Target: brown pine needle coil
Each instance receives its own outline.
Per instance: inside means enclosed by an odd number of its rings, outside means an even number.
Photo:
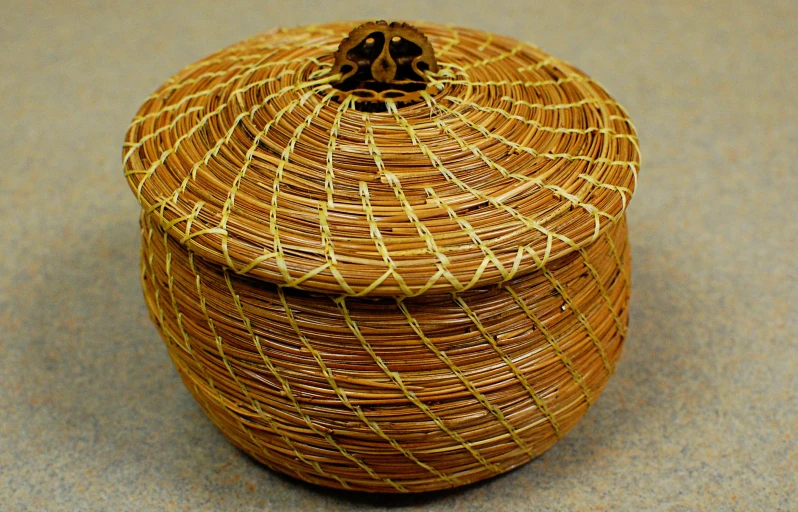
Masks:
[[[376,106],[336,88],[341,74],[331,74],[335,50],[355,24],[334,24],[270,32],[239,43],[184,69],[151,95],[132,122],[123,151],[125,174],[142,207],[142,281],[148,307],[184,382],[214,423],[240,448],[275,470],[321,485],[367,491],[425,491],[466,484],[506,471],[544,452],[575,425],[602,391],[620,354],[628,320],[630,262],[624,213],[635,187],[639,165],[637,138],[625,111],[592,78],[530,45],[480,31],[415,24],[434,50],[439,70],[427,72],[415,104],[382,98]]]

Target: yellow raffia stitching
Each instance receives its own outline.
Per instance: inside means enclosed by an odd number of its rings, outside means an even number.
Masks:
[[[559,196],[566,198],[572,205],[581,207],[594,217],[595,221],[595,225],[594,234],[592,238],[593,242],[597,238],[600,231],[600,222],[597,216],[603,216],[608,218],[611,222],[615,222],[616,217],[600,210],[593,205],[588,203],[584,203],[580,197],[570,193],[566,190],[559,186],[545,183],[540,177],[528,176],[510,172],[502,166],[485,155],[477,146],[468,144],[460,137],[448,126],[443,119],[437,118],[434,123],[451,137],[464,149],[468,149],[475,155],[481,159],[489,168],[498,170],[504,176],[520,181],[533,183],[544,189],[550,190]],[[544,153],[537,156],[546,156]],[[435,101],[427,95],[433,102]]]
[[[359,188],[363,208],[366,213],[370,235],[375,244],[378,252],[388,268],[387,273],[393,277],[404,294],[412,294],[413,292],[406,284],[403,278],[396,270],[396,265],[389,253],[376,220],[370,201],[369,189],[366,182],[360,181]],[[388,274],[383,274],[382,280],[386,279]]]
[[[480,52],[484,52],[488,46],[490,46],[492,42],[494,37],[493,33],[488,33],[485,42],[481,45],[478,48]]]
[[[629,278],[625,269],[625,266],[616,248],[615,244],[609,234],[605,232],[604,237],[610,249],[610,251],[618,267],[621,271],[620,273],[624,281],[627,288],[632,284],[629,282]]]
[[[211,114],[218,114],[229,104],[232,99],[254,88],[270,83],[278,81],[287,75],[292,75],[296,72],[292,70],[285,70],[277,76],[250,83],[243,87],[231,91],[228,97],[229,99],[214,110]],[[142,121],[151,117],[157,117],[165,113],[178,109],[186,103],[195,98],[208,96],[212,93],[214,89],[210,89],[182,98],[178,103],[165,107],[157,111],[142,117],[138,121]],[[142,146],[153,134],[151,134],[135,142],[126,142],[125,147],[131,147],[123,160],[123,164],[127,164],[130,156]],[[180,144],[187,137],[183,136],[177,140],[173,149],[176,151]],[[208,106],[202,105],[193,109],[205,110]],[[199,123],[204,124],[210,116],[205,116]],[[291,87],[286,87],[286,93]],[[231,83],[236,80],[230,80]]]
[[[536,455],[534,449],[525,442],[519,435],[515,428],[506,418],[500,408],[490,402],[487,397],[478,390],[471,380],[467,378],[460,368],[446,355],[444,351],[438,349],[432,341],[425,335],[418,322],[412,315],[407,308],[402,299],[396,299],[397,304],[413,330],[423,342],[427,348],[435,354],[465,386],[470,393],[486,408],[507,431],[515,443],[533,459]]]
[[[603,346],[597,335],[595,333],[586,317],[576,306],[570,296],[562,285],[545,266],[542,270],[545,276],[560,295],[568,307],[585,329],[594,345],[597,349],[604,364],[605,368],[610,376],[614,371],[614,367],[607,356]]]
[[[495,339],[485,328],[478,317],[468,305],[463,298],[453,293],[452,298],[463,310],[475,326],[482,336],[498,354],[522,386],[529,394],[536,406],[547,419],[554,430],[558,439],[562,435],[559,425],[555,417],[549,409],[544,400],[538,396],[527,379],[520,370],[499,346]]]
[[[507,119],[517,121],[529,126],[533,126],[540,131],[550,133],[579,134],[586,135],[592,133],[597,133],[607,135],[614,135],[618,134],[617,130],[607,127],[602,128],[598,127],[580,128],[556,128],[545,125],[537,121],[529,119],[517,114],[512,113],[500,108],[481,105],[474,102],[448,95],[443,98],[459,105],[465,106],[483,112],[494,114],[498,114]]]
[[[438,207],[446,210],[448,216],[456,222],[462,230],[466,232],[472,241],[494,265],[498,270],[505,280],[513,279],[515,272],[511,271],[507,271],[493,251],[481,240],[476,231],[468,221],[458,216],[454,209],[443,201],[436,193],[434,189],[426,186],[425,191]]]
[[[492,63],[504,60],[515,55],[520,51],[526,46],[524,43],[520,43],[508,52],[504,52],[496,56],[487,58],[473,62],[461,67],[462,70],[466,71],[473,68],[486,66]],[[480,51],[484,51],[484,49],[480,47]]]
[[[509,284],[502,287],[512,296],[514,300],[540,331],[555,353],[569,372],[576,383],[580,386],[588,406],[592,405],[593,399],[590,391],[583,378],[576,368],[572,360],[564,353],[559,345],[548,329],[539,318],[524,302],[521,298]]]
[[[294,50],[295,46],[287,44],[290,40],[285,40],[278,44],[268,44],[245,49],[251,52],[243,55],[230,55],[237,50],[240,51],[245,44],[232,46],[223,54],[210,59],[201,60],[184,68],[166,82],[169,86],[178,88],[183,85],[183,82],[178,80],[178,76],[183,76],[195,69],[233,62],[241,62],[251,60],[263,61],[265,54],[260,52],[264,50]],[[307,48],[312,49],[325,49],[334,50],[338,44],[334,44],[321,42],[314,45],[308,45]],[[159,99],[162,95],[162,91],[157,91],[150,95],[148,99]],[[282,61],[284,64],[288,61]]]
[[[629,167],[633,169],[633,173],[637,162],[633,161],[615,160],[601,157],[597,158],[591,157],[584,155],[574,155],[566,153],[541,153],[533,149],[512,141],[502,136],[490,132],[483,126],[479,125],[468,119],[460,112],[451,109],[438,103],[437,106],[441,111],[455,116],[473,129],[477,130],[487,138],[496,140],[516,151],[521,151],[537,157],[547,158],[551,160],[562,159],[570,161],[584,161],[593,164],[601,163],[611,166]]]
[[[327,205],[323,202],[319,202],[319,221],[322,239],[322,244],[324,248],[325,256],[331,272],[339,285],[346,294],[355,295],[356,293],[347,282],[337,267],[337,260],[335,254],[334,247],[328,219],[328,214]]]
[[[448,26],[451,36],[447,44],[442,47],[440,51],[436,52],[436,57],[439,58],[443,55],[451,51],[453,47],[460,43],[459,32],[452,26]]]
[[[229,267],[239,273],[229,254],[227,225],[231,208],[234,204],[236,194],[251,162],[262,137],[266,136],[270,128],[279,123],[283,115],[292,112],[294,108],[300,104],[300,99],[295,99],[290,102],[271,119],[254,139],[245,156],[246,160],[233,182],[222,210],[220,223],[217,227],[223,231],[221,244],[222,252]],[[279,193],[279,186],[284,166],[289,160],[292,152],[304,129],[309,126],[321,110],[332,98],[335,92],[330,92],[324,98],[296,129],[283,152],[275,174],[270,215],[270,228],[276,231],[275,226],[277,214],[277,197]],[[293,281],[287,270],[284,276],[288,282]],[[278,260],[282,256],[275,243],[275,248]]]
[[[217,403],[223,408],[228,411],[229,417],[235,420],[241,430],[247,434],[255,445],[259,447],[267,457],[271,457],[271,453],[252,433],[240,419],[238,415],[231,411],[228,405],[228,401],[216,387],[213,380],[191,347],[190,338],[183,325],[183,315],[179,308],[174,291],[174,277],[171,272],[171,265],[172,253],[168,244],[168,234],[164,233],[163,237],[163,245],[167,255],[165,269],[168,281],[168,287],[175,316],[185,344],[184,349],[192,358],[211,391],[202,393],[207,394],[212,393],[216,398]],[[273,431],[282,437],[289,447],[299,457],[303,458],[290,440],[285,437],[267,416],[268,422]],[[195,374],[175,357],[171,357],[173,361],[183,367],[183,373],[194,382],[195,387],[198,391]],[[198,291],[201,295],[200,279],[193,264],[193,253],[189,253],[189,259],[190,267],[196,276]],[[303,477],[302,472],[293,467],[289,467],[299,478]],[[174,335],[162,324],[163,332],[174,339]],[[212,334],[217,337],[212,321],[206,317],[212,330]],[[210,408],[204,409],[213,417]]]
[[[391,371],[381,357],[377,355],[373,348],[364,337],[356,323],[351,317],[345,302],[346,296],[341,296],[334,299],[344,317],[345,322],[367,352],[382,370],[401,390],[408,399],[412,403],[425,413],[439,428],[469,452],[480,463],[494,473],[501,473],[500,467],[490,462],[482,455],[466,440],[457,432],[449,428],[441,418],[417,397],[413,391],[407,388],[399,373]]]
[[[259,402],[253,399],[247,395],[253,408],[257,413],[259,418],[265,421],[268,426],[290,447],[299,460],[315,469],[320,474],[334,479],[346,488],[350,488],[349,482],[334,474],[329,473],[322,468],[318,462],[307,458],[298,450],[288,436],[278,426],[277,422],[272,419],[269,415],[264,412]],[[207,316],[208,322],[214,334],[218,345],[221,345],[221,339],[216,335],[212,320]]]
[[[282,287],[278,287],[278,294],[289,323],[304,346],[311,354],[318,365],[328,384],[333,390],[345,407],[349,409],[375,433],[390,444],[394,448],[416,464],[443,480],[455,484],[460,483],[458,479],[443,473],[431,466],[419,460],[412,452],[386,433],[377,422],[369,419],[359,406],[352,405],[344,389],[339,386],[332,371],[325,363],[319,352],[313,347],[308,339],[302,332],[287,301]]]
[[[521,72],[536,71],[544,67],[554,64],[559,64],[563,62],[559,60],[554,57],[550,56],[534,64],[529,65],[516,68],[517,72]]]
[[[164,312],[160,300],[160,289],[156,284],[156,275],[153,267],[154,251],[152,246],[153,230],[146,216],[142,215],[141,219],[142,231],[144,235],[142,266],[142,284],[147,277],[147,266],[149,266],[155,300],[155,306],[158,311],[157,316],[161,332],[165,335],[168,346],[170,342],[191,354],[200,369],[204,373],[204,368],[190,349],[190,343],[185,347],[180,345],[175,334],[166,326],[164,319]],[[180,328],[186,338],[188,334],[184,331],[181,320],[182,316],[178,310],[173,292],[173,279],[171,275],[169,263],[171,252],[167,252],[166,269],[170,292]],[[229,403],[215,387],[211,378],[207,377],[209,385],[222,408],[229,410]],[[197,381],[187,367],[174,356],[170,350],[170,357],[178,368],[194,382],[196,389]],[[239,421],[236,415],[231,413],[231,416],[235,418],[242,430],[247,431],[246,427]],[[190,254],[190,262],[193,270],[193,260]],[[166,244],[166,235],[164,235],[164,243]],[[262,447],[266,454],[269,451]],[[145,230],[145,222],[148,227]],[[300,476],[302,474],[294,470]],[[204,309],[204,298],[202,303]],[[206,395],[212,393],[207,391]]]
[[[204,157],[194,164],[190,173],[192,179],[196,179],[196,172],[202,164],[207,164],[211,157],[217,154],[223,145],[229,141],[242,118],[254,116],[255,112],[275,98],[279,97],[291,91],[301,90],[310,87],[318,87],[318,90],[331,87],[325,83],[338,78],[334,76],[321,80],[301,83],[287,86],[276,92],[269,95],[260,103],[255,105],[249,110],[238,115],[224,137],[220,138],[206,153]],[[138,200],[146,208],[150,208],[142,196],[142,190],[145,183],[150,178],[157,168],[164,164],[169,155],[176,153],[181,143],[205,126],[210,118],[219,114],[229,105],[230,99],[212,111],[207,114],[194,126],[177,140],[173,146],[163,151],[148,169],[133,169],[125,170],[124,174],[129,180],[132,175],[141,174],[146,174],[136,187]],[[187,175],[179,188],[184,191],[189,179]],[[239,91],[232,91],[230,98],[234,98]],[[171,194],[176,198],[177,189]]]
[[[354,96],[349,95],[339,106],[336,110],[336,114],[331,127],[330,132],[326,161],[325,178],[325,189],[327,196],[327,204],[330,208],[334,208],[334,172],[333,157],[337,142],[337,138],[343,116],[347,109],[354,105],[355,100]]]
[[[270,416],[263,411],[259,403],[250,398],[250,402],[253,407],[260,417],[292,450],[297,455],[298,459],[314,468],[318,473],[334,479],[346,488],[350,488],[349,483],[336,475],[327,473],[316,461],[309,460],[300,453],[296,448],[290,439]],[[207,310],[206,300],[202,292],[201,277],[194,264],[194,257],[193,253],[189,253],[189,265],[194,275],[201,308],[205,319],[209,326],[211,334],[218,344],[222,341],[217,333],[213,322]],[[222,398],[223,402],[219,404],[226,408],[227,400]],[[237,414],[231,412],[231,416],[238,418]]]
[[[528,229],[538,231],[547,236],[548,241],[546,253],[542,261],[543,266],[548,258],[551,242],[551,237],[557,238],[577,250],[579,247],[568,237],[548,230],[537,222],[523,215],[512,207],[506,205],[502,202],[475,189],[460,180],[442,164],[441,160],[422,142],[417,138],[406,120],[399,114],[393,101],[387,99],[388,110],[396,117],[398,122],[406,129],[414,142],[419,148],[430,160],[433,166],[441,172],[447,179],[463,190],[468,192],[476,198],[489,203],[493,206],[506,212],[524,224]]]
[[[283,377],[263,350],[260,339],[254,332],[249,319],[244,312],[240,299],[233,287],[228,271],[224,268],[224,274],[227,285],[239,314],[245,327],[249,333],[265,365],[280,383],[285,394],[299,414],[311,430],[324,439],[344,456],[366,472],[371,478],[385,482],[401,492],[408,491],[404,487],[390,479],[381,477],[370,467],[339,444],[329,433],[325,432],[314,423],[312,419],[303,409],[295,397],[287,380]],[[258,403],[250,399],[255,407],[260,408]],[[234,379],[238,379],[233,374]],[[221,343],[220,339],[217,343]]]
[[[219,91],[235,83],[246,79],[255,73],[268,67],[272,67],[272,63],[263,63],[275,53],[272,53],[252,64],[231,67],[221,72],[208,72],[169,87],[159,92],[157,98],[166,101],[178,90],[204,79],[228,75],[233,70],[240,70],[225,81],[216,83],[210,87],[195,93],[180,97],[178,101],[164,106],[153,112],[148,113],[142,116],[137,116],[132,120],[131,128],[145,121],[179,109],[183,105],[195,99],[209,97]],[[245,92],[258,86],[277,81],[287,75],[295,74],[293,70],[284,70],[277,76],[248,83],[240,92]]]
[[[579,250],[582,257],[584,264],[588,269],[599,290],[600,294],[605,302],[612,315],[618,331],[621,336],[626,336],[626,328],[624,327],[619,315],[612,303],[612,301],[596,269],[590,262],[584,248]]]
[[[505,86],[521,86],[529,88],[536,88],[553,85],[560,85],[566,83],[595,83],[595,79],[579,74],[574,74],[561,78],[536,81],[512,80],[481,81],[442,79],[438,82],[445,84],[474,86],[476,87]]]
[[[439,248],[432,233],[420,219],[405,196],[400,180],[395,174],[387,170],[383,162],[380,150],[374,139],[373,128],[368,114],[364,113],[362,117],[365,129],[365,141],[378,169],[378,174],[383,175],[393,191],[403,210],[425,244],[429,253],[435,256],[438,261],[436,267],[453,286],[457,290],[462,290],[463,286],[446,268],[450,263],[449,259]]]

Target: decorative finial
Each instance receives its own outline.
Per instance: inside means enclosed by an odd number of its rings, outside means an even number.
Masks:
[[[341,73],[341,78],[332,85],[342,93],[339,97],[354,95],[358,101],[365,102],[383,103],[387,99],[392,99],[398,103],[413,103],[421,100],[420,92],[428,88],[427,72],[437,72],[438,68],[433,49],[426,37],[414,27],[405,23],[377,21],[363,24],[351,31],[347,38],[343,39],[337,51],[331,73]]]

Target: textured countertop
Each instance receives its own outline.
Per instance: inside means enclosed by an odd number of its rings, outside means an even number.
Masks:
[[[405,2],[155,2],[2,2],[0,33],[0,250],[0,510],[392,510],[511,511],[542,510],[798,510],[798,83],[798,4],[794,2],[564,2],[531,6],[515,1]],[[272,473],[235,450],[209,422],[183,386],[147,316],[139,284],[138,206],[121,174],[121,146],[128,122],[147,95],[178,69],[226,45],[272,27],[365,18],[420,19],[472,26],[530,41],[596,76],[629,110],[639,130],[643,155],[640,185],[628,215],[633,247],[633,292],[630,333],[621,362],[604,395],[565,439],[537,460],[506,475],[464,489],[416,496],[363,495],[319,489]]]

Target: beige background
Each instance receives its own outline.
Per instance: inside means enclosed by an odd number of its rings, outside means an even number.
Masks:
[[[386,507],[460,511],[585,510],[798,510],[798,243],[798,2],[564,2],[535,4],[517,1],[429,2],[336,2],[52,2],[0,1],[0,339],[0,510],[380,510]],[[576,429],[543,457],[510,474],[461,490],[411,497],[357,495],[315,488],[275,474],[249,460],[224,440],[185,391],[146,313],[138,282],[138,206],[121,176],[120,155],[126,125],[146,96],[178,69],[227,44],[275,26],[361,18],[424,19],[477,27],[533,42],[595,76],[628,108],[639,129],[643,154],[641,182],[629,212],[634,264],[631,334],[617,372],[604,395]]]

